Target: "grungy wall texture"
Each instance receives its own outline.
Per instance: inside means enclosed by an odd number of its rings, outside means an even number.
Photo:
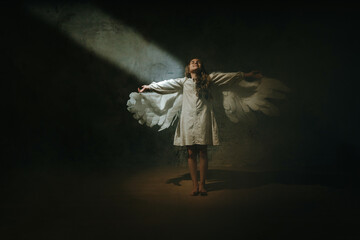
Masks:
[[[162,132],[139,125],[126,109],[129,94],[145,83],[182,76],[185,63],[195,56],[204,60],[208,72],[219,71],[226,72],[260,70],[267,76],[278,79],[292,90],[285,100],[273,102],[280,108],[280,117],[273,117],[257,114],[258,121],[255,125],[245,121],[236,124],[229,121],[220,109],[217,114],[222,142],[220,147],[209,148],[210,166],[240,166],[249,165],[286,166],[329,165],[353,166],[357,153],[359,128],[357,120],[359,98],[356,89],[359,85],[348,70],[356,65],[352,53],[356,40],[351,29],[358,20],[355,15],[342,12],[286,9],[274,10],[262,8],[257,11],[238,11],[223,7],[210,7],[199,10],[179,6],[154,11],[146,8],[117,4],[107,4],[94,1],[87,3],[81,2],[74,4],[59,2],[45,3],[31,3],[6,9],[7,22],[2,22],[4,33],[4,54],[7,60],[5,70],[7,93],[3,96],[7,101],[5,108],[8,118],[2,139],[7,151],[3,152],[9,160],[8,164],[92,164],[96,166],[105,164],[186,164],[184,149],[172,147],[172,141],[175,125]],[[343,161],[344,153],[347,160]]]
[[[49,4],[41,3],[28,5],[27,10],[36,17],[49,24],[59,31],[73,40],[78,44],[91,52],[135,76],[139,79],[147,83],[161,79],[169,79],[183,76],[184,68],[184,64],[151,42],[143,38],[140,33],[124,24],[119,20],[106,13],[94,4],[76,2],[72,4]]]

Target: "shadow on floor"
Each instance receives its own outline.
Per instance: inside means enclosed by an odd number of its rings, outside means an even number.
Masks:
[[[237,171],[230,170],[208,169],[207,184],[208,191],[215,191],[227,189],[242,189],[258,187],[270,184],[302,185],[318,185],[336,188],[342,188],[346,186],[355,186],[354,184],[359,182],[344,174],[326,173],[308,173],[292,171],[267,171],[259,172]],[[190,174],[188,173],[175,178],[168,179],[166,183],[181,186],[181,181],[187,180],[191,180]]]

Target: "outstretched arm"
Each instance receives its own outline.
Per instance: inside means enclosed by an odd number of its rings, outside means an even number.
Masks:
[[[162,94],[174,93],[177,92],[182,91],[184,80],[186,78],[176,78],[178,79],[174,79],[166,80],[158,82],[154,82],[149,85],[143,85],[140,90],[140,88],[138,88],[138,91],[139,93],[152,91]]]
[[[211,80],[214,85],[221,86],[227,85],[237,81],[238,80],[243,80],[252,81],[261,79],[263,76],[260,71],[252,71],[247,73],[241,72],[219,73],[220,72],[211,73],[210,76]]]

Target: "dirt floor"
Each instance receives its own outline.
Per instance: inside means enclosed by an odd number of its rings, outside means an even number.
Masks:
[[[164,166],[141,168],[114,168],[100,171],[52,169],[15,171],[7,176],[3,184],[3,202],[1,206],[3,221],[1,228],[1,239],[180,239],[356,239],[360,239],[358,227],[360,214],[358,187],[343,183],[347,180],[341,175],[327,172],[282,170],[210,168],[207,181],[208,196],[189,196],[191,189],[191,182],[187,167]]]

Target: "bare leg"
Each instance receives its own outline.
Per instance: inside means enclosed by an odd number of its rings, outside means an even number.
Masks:
[[[196,160],[197,154],[198,151],[197,151],[196,147],[192,146],[188,146],[187,151],[188,149],[188,162],[191,178],[193,183],[193,187],[191,195],[197,195],[198,193],[199,185],[198,187],[197,174],[197,158]]]
[[[207,193],[207,191],[205,187],[205,183],[207,175],[208,165],[207,146],[205,145],[199,146],[199,150],[200,166],[199,165],[200,171],[200,184],[199,189],[200,193]]]

